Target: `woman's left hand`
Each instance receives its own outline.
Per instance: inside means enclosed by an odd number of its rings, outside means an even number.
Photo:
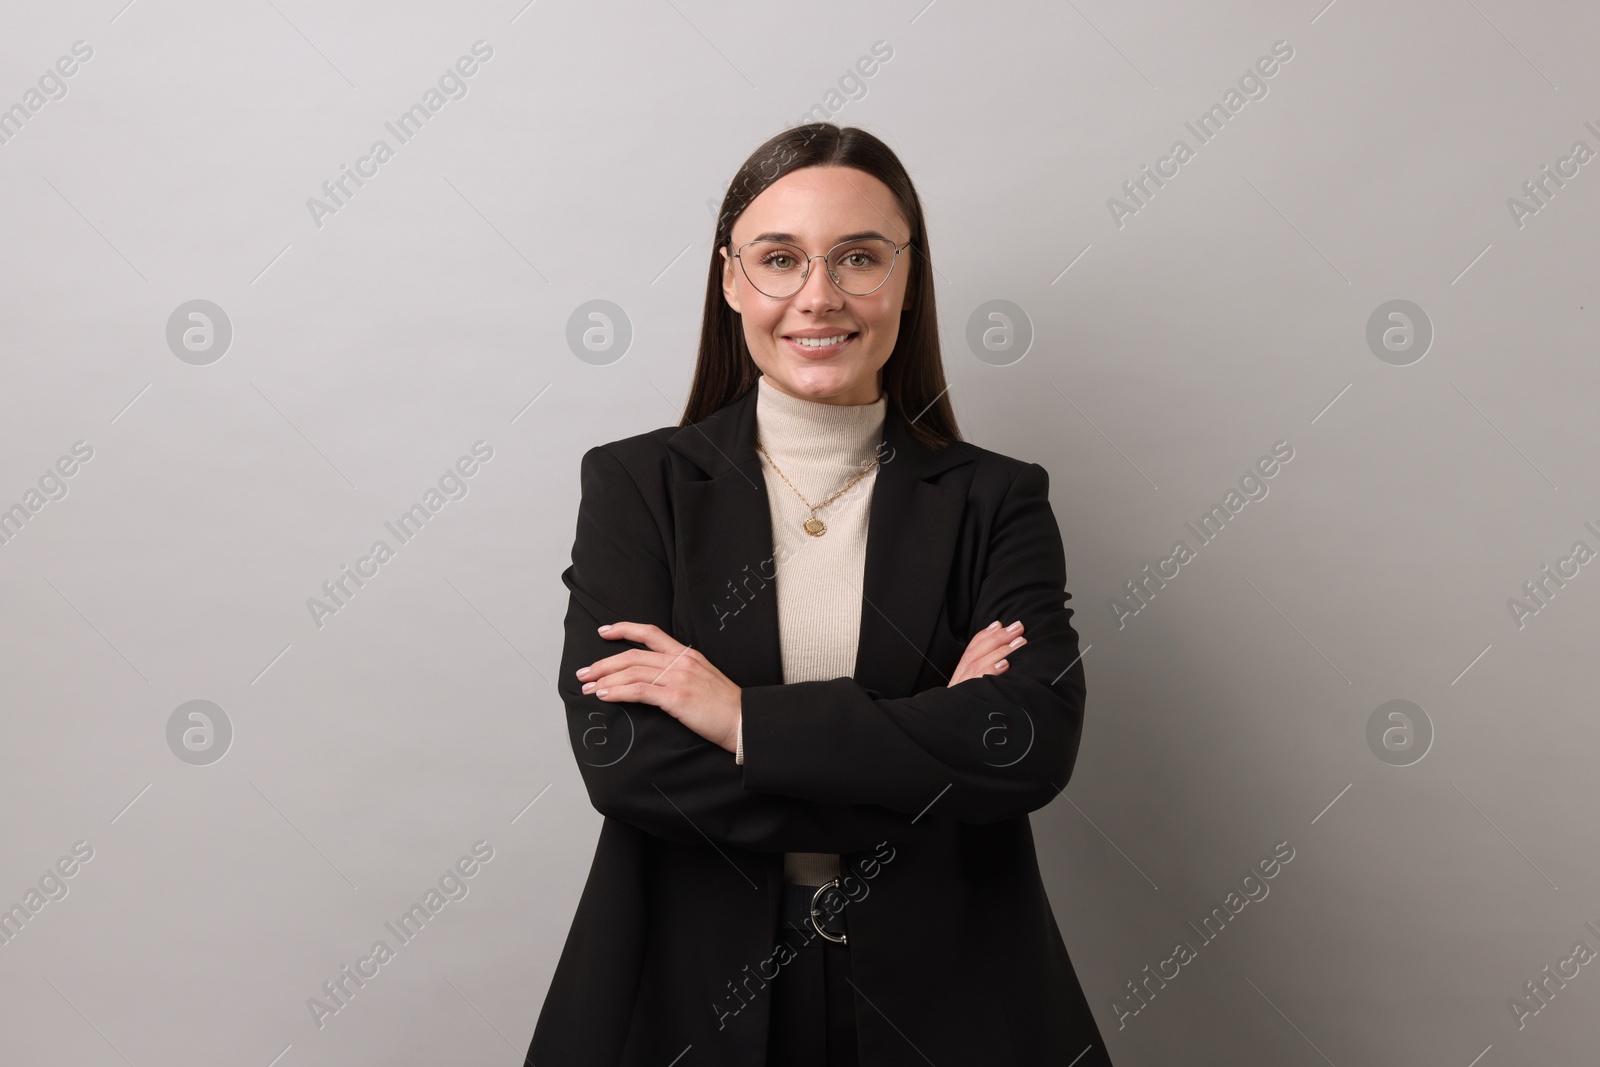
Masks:
[[[624,621],[612,624],[600,634],[608,640],[629,640],[647,645],[645,649],[629,649],[577,670],[578,677],[585,682],[583,690],[606,702],[629,701],[651,704],[667,712],[698,735],[730,752],[736,751],[737,731],[742,709],[742,691],[697,650],[676,640],[655,625]]]

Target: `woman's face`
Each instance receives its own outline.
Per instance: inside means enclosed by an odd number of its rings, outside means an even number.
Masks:
[[[906,306],[909,263],[897,262],[884,283],[866,297],[846,294],[832,281],[821,259],[813,259],[809,276],[800,290],[788,298],[774,299],[756,290],[731,255],[745,243],[756,239],[785,241],[810,256],[824,256],[843,239],[870,233],[892,240],[895,249],[905,245],[912,235],[892,193],[880,180],[856,168],[817,165],[792,171],[761,192],[734,222],[730,246],[719,250],[724,258],[723,289],[730,307],[741,315],[745,338],[754,360],[769,383],[796,397],[843,405],[873,404],[881,394],[881,370],[897,343],[901,312]],[[851,335],[846,343],[825,348],[802,347],[791,338],[797,333]],[[914,251],[908,247],[897,259],[906,260]],[[793,264],[797,277],[804,265]]]

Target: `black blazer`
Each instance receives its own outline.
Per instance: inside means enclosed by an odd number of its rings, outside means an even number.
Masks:
[[[771,980],[787,960],[777,935],[784,851],[840,852],[862,1067],[1034,1067],[1045,1064],[1103,1067],[1111,1063],[1065,949],[1039,875],[1028,813],[1050,803],[1067,784],[1078,753],[1086,685],[1065,591],[1064,552],[1042,468],[961,441],[934,451],[916,441],[891,406],[870,505],[859,649],[853,677],[783,685],[769,503],[755,442],[756,388],[704,419],[591,448],[582,458],[579,508],[559,683],[575,755],[593,806],[605,816],[589,876],[525,1060],[540,1067],[753,1067],[764,1062]],[[638,644],[601,638],[597,626],[623,620],[653,623],[700,652],[741,688],[745,764],[653,706],[584,696],[575,669]],[[991,621],[1022,619],[1027,639],[1004,674],[947,685],[971,635]]]

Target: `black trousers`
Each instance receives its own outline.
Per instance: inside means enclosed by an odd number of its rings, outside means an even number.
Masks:
[[[797,950],[794,958],[782,966],[771,984],[772,1001],[767,1054],[767,1067],[859,1067],[855,1007],[848,945],[840,945],[819,936],[806,918],[815,887],[790,885],[785,887],[783,918],[777,935]],[[846,931],[847,906],[833,918],[819,920],[829,932]]]

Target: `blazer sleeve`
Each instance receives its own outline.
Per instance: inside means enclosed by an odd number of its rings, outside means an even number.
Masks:
[[[606,702],[582,691],[577,668],[643,644],[603,638],[596,630],[600,625],[623,620],[654,624],[672,634],[674,586],[661,532],[631,474],[604,445],[585,453],[581,466],[582,493],[571,565],[561,575],[570,592],[558,689],[566,710],[570,739],[591,802],[598,811],[665,840],[769,852],[799,851],[842,852],[869,849],[884,841],[915,841],[930,832],[930,823],[873,805],[837,804],[748,791],[735,755],[696,734],[664,710],[637,702]]]
[[[831,804],[874,804],[907,814],[930,810],[967,823],[985,823],[1026,814],[1047,804],[1065,788],[1075,763],[1085,707],[1085,678],[1066,590],[1063,543],[1048,498],[1048,473],[1031,462],[1018,471],[995,517],[972,616],[975,625],[1022,620],[1027,644],[1011,652],[1007,672],[929,688],[908,697],[889,698],[846,677],[743,689],[744,784],[752,790]]]

